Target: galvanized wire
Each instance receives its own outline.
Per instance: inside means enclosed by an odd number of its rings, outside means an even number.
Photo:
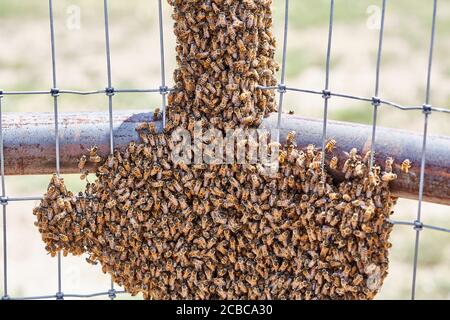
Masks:
[[[420,238],[420,230],[427,229],[450,233],[450,228],[429,225],[421,223],[421,215],[423,196],[423,185],[426,161],[426,142],[428,131],[428,120],[431,112],[450,114],[450,108],[443,108],[430,105],[431,81],[431,75],[436,28],[437,0],[433,4],[432,26],[429,53],[425,95],[425,103],[421,106],[414,105],[408,106],[379,97],[380,75],[382,56],[383,38],[385,27],[385,16],[387,0],[382,0],[381,16],[375,76],[375,88],[373,97],[366,97],[334,91],[330,89],[330,75],[331,47],[333,31],[334,0],[330,0],[330,5],[325,75],[325,85],[323,90],[289,87],[286,83],[286,71],[289,7],[289,0],[285,0],[284,23],[281,74],[280,83],[275,86],[256,86],[261,90],[275,90],[279,91],[278,119],[277,126],[279,139],[283,110],[283,102],[284,96],[288,91],[307,94],[321,95],[324,100],[324,110],[322,140],[322,170],[324,170],[328,115],[328,100],[332,97],[361,101],[370,102],[373,108],[373,117],[371,143],[370,168],[374,162],[377,121],[377,114],[380,106],[386,106],[405,111],[422,111],[424,115],[423,146],[420,172],[419,195],[417,218],[414,222],[388,220],[391,224],[413,226],[416,232],[414,255],[411,299],[415,298],[417,267]],[[50,33],[52,72],[52,88],[48,90],[16,91],[0,91],[0,167],[2,192],[0,198],[0,203],[3,207],[3,267],[4,271],[3,288],[3,299],[9,299],[8,290],[7,217],[7,206],[8,202],[29,201],[40,201],[42,196],[22,196],[10,197],[6,194],[4,170],[4,155],[2,117],[2,100],[3,96],[26,95],[49,95],[53,97],[54,105],[56,158],[56,173],[60,173],[59,160],[58,97],[63,94],[84,96],[89,95],[106,94],[108,98],[108,106],[110,125],[110,153],[114,151],[113,114],[113,95],[121,93],[158,93],[162,95],[162,104],[163,126],[166,120],[166,95],[173,89],[166,86],[163,17],[163,9],[162,0],[158,0],[158,13],[161,75],[161,84],[159,88],[141,89],[113,89],[112,83],[111,50],[110,46],[108,0],[104,0],[105,45],[106,52],[107,85],[105,89],[87,91],[57,88],[56,57],[53,10],[53,2],[49,0]],[[84,294],[72,293],[63,293],[61,286],[61,256],[58,254],[58,289],[57,294],[20,297],[11,297],[11,299],[61,299],[65,297],[80,298],[87,298],[103,296],[113,299],[125,291],[116,291],[112,279],[109,291]]]
[[[166,85],[165,68],[164,40],[163,17],[162,1],[158,0],[158,8],[159,24],[160,46],[160,62],[161,80],[160,93],[162,97],[162,125],[164,130],[166,124],[166,96],[168,92],[168,89]]]
[[[322,156],[321,163],[322,175],[322,179],[325,183],[325,162],[326,154],[325,150],[327,135],[328,111],[328,106],[329,100],[331,96],[329,91],[330,73],[331,53],[331,49],[333,30],[334,6],[334,0],[330,0],[330,4],[329,25],[327,46],[326,55],[325,80],[325,85],[322,96],[324,100],[323,117],[323,122],[322,145]]]
[[[420,106],[409,106],[401,104],[381,98],[379,99],[380,105],[384,105],[396,108],[397,109],[405,111],[422,111],[424,107]],[[351,100],[355,100],[369,102],[373,102],[373,97],[366,97],[333,91],[329,90],[327,93],[332,97],[336,97],[345,98]],[[287,86],[283,88],[287,91],[297,92],[324,96],[322,95],[324,94],[323,90],[317,90],[305,88],[298,88]],[[450,114],[450,108],[444,108],[440,107],[430,106],[430,110],[434,112],[438,112],[443,113]],[[260,90],[279,90],[281,86],[265,86],[259,85],[255,87]]]
[[[53,96],[54,108],[54,121],[55,135],[56,169],[56,173],[59,177],[60,173],[60,153],[59,130],[58,105],[58,101],[59,91],[57,88],[56,65],[55,41],[54,24],[53,5],[53,1],[49,0],[49,9],[50,31],[51,54],[52,76],[52,82],[51,95]],[[58,252],[57,257],[57,286],[58,290],[56,294],[57,299],[62,299],[62,273],[61,256],[61,252]]]
[[[8,258],[7,249],[7,210],[6,208],[7,202],[1,200],[2,210],[2,218],[3,252],[3,294],[2,299],[8,299],[8,263],[7,256]],[[3,120],[2,116],[3,112],[2,105],[2,100],[3,96],[0,94],[0,170],[1,178],[2,198],[6,196],[4,161],[4,148],[3,141],[4,143],[3,130]]]
[[[111,55],[110,45],[109,28],[109,19],[108,4],[108,0],[104,0],[104,18],[105,40],[106,51],[107,69],[107,82],[108,86],[105,91],[105,92],[108,97],[109,124],[110,144],[110,155],[113,155],[114,151],[114,144],[113,121],[113,101],[114,89],[112,86],[112,78]],[[109,295],[112,301],[114,299],[115,295],[114,283],[111,275],[111,281],[110,290],[113,294]]]
[[[404,221],[400,221],[389,219],[387,219],[387,221],[395,225],[403,225],[412,226],[416,228],[423,229],[421,228],[429,229],[437,231],[441,231],[443,232],[450,233],[450,228],[441,227],[425,224],[421,223],[423,222],[414,221],[416,222]]]
[[[276,141],[279,142],[280,140],[280,134],[282,118],[284,94],[286,93],[285,85],[286,73],[287,48],[288,35],[289,7],[289,0],[285,0],[284,22],[283,39],[282,58],[280,83],[277,87],[279,94],[279,102],[278,107]]]
[[[380,74],[381,64],[382,50],[384,31],[385,14],[386,4],[386,0],[382,0],[382,8],[380,26],[379,39],[377,55],[377,59],[375,77],[375,87],[374,96],[372,100],[373,110],[372,129],[369,166],[372,170],[374,161],[374,151],[376,138],[377,118],[378,109],[380,105],[380,99],[378,98],[379,94],[380,80]]]
[[[95,297],[106,296],[112,299],[116,298],[117,293],[118,294],[122,294],[126,293],[125,291],[121,290],[112,292],[110,289],[109,291],[97,292],[85,294],[80,294],[72,293],[64,294],[63,297],[74,298],[91,298]],[[38,295],[36,296],[29,296],[19,297],[9,298],[12,300],[33,300],[54,299],[58,299],[57,295]],[[110,296],[114,295],[114,297]]]
[[[420,172],[419,193],[417,217],[415,223],[421,224],[421,212],[423,196],[424,179],[426,160],[426,147],[428,127],[428,120],[431,113],[429,104],[430,102],[431,76],[435,38],[436,17],[437,11],[437,0],[434,0],[433,5],[432,26],[430,43],[426,83],[425,102],[423,106],[424,120],[423,143],[422,147],[421,162]],[[411,299],[414,300],[416,292],[416,282],[420,235],[421,228],[415,228],[416,232],[413,265],[412,288]]]
[[[105,41],[106,50],[107,72],[107,87],[105,92],[108,97],[109,122],[110,126],[109,134],[110,136],[110,153],[113,154],[114,146],[113,123],[113,101],[114,89],[112,86],[112,75],[110,46],[109,27],[108,1],[109,0],[104,0],[104,19]]]
[[[29,201],[38,201],[42,200],[43,197],[41,196],[28,196],[14,197],[2,196],[0,199],[1,202],[10,202]]]

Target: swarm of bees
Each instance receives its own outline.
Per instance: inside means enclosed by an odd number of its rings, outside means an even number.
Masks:
[[[268,114],[276,110],[274,92],[270,90],[258,90],[257,86],[273,86],[277,84],[275,74],[279,67],[274,58],[276,42],[271,30],[272,26],[271,0],[247,0],[243,1],[221,0],[189,0],[168,0],[173,7],[174,31],[177,38],[176,54],[179,67],[174,73],[175,89],[169,96],[169,116],[167,129],[188,125],[189,121],[202,120],[216,122],[215,127],[219,129],[230,129],[242,126],[250,126],[257,127]]]
[[[100,263],[104,272],[111,274],[113,280],[132,294],[142,292],[145,298],[166,299],[369,299],[374,297],[387,273],[389,244],[388,237],[393,226],[387,221],[395,201],[388,189],[390,172],[380,172],[379,166],[369,171],[367,163],[352,149],[345,167],[346,180],[336,187],[328,175],[322,179],[320,166],[315,165],[322,153],[312,145],[302,151],[289,145],[281,147],[286,156],[276,176],[260,175],[258,165],[173,165],[170,159],[171,146],[165,133],[155,134],[149,125],[141,134],[147,136],[149,143],[130,143],[124,152],[116,151],[98,167],[96,181],[88,184],[83,194],[74,195],[66,189],[63,180],[54,174],[43,201],[34,211],[47,250],[53,255],[62,249],[63,255],[88,253],[87,261],[94,264]]]
[[[87,182],[85,191],[75,195],[66,189],[63,179],[54,174],[41,203],[34,210],[36,222],[48,252],[53,256],[59,252],[76,255],[87,254],[88,263],[101,265],[103,271],[132,295],[142,293],[145,299],[372,299],[378,291],[388,271],[389,235],[393,226],[387,221],[396,200],[389,191],[389,182],[396,178],[389,158],[384,171],[378,166],[369,169],[368,154],[363,157],[354,149],[350,150],[342,169],[346,179],[337,185],[321,168],[322,152],[312,144],[300,150],[295,144],[295,132],[289,133],[287,143],[279,148],[279,171],[273,175],[263,175],[259,164],[186,164],[173,161],[171,131],[180,125],[192,131],[192,122],[198,120],[221,129],[251,126],[258,126],[264,116],[275,110],[274,95],[268,90],[257,90],[256,85],[275,85],[274,74],[277,68],[273,58],[275,44],[271,31],[271,0],[208,0],[168,0],[173,5],[179,69],[175,71],[176,90],[170,94],[167,126],[163,133],[156,133],[154,123],[144,123],[137,128],[141,142],[130,142],[126,150],[118,150],[104,159],[98,156],[96,147],[91,148],[78,164],[83,176],[86,162],[97,163],[95,182]],[[327,144],[326,152],[332,152],[337,142],[333,140]],[[328,165],[337,170],[337,158],[332,157]],[[238,141],[245,146],[249,141]]]

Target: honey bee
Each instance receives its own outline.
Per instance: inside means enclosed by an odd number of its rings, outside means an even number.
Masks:
[[[388,157],[385,162],[385,170],[387,173],[391,173],[393,170],[393,165],[394,161],[392,157]]]
[[[148,130],[148,122],[141,122],[143,123],[139,123],[136,127],[135,130],[139,132],[139,131]]]
[[[352,284],[356,286],[360,285],[364,278],[363,277],[361,274],[358,274],[353,280]]]
[[[58,174],[54,173],[52,176],[51,180],[51,184],[52,184],[61,191],[65,190],[64,189],[64,180],[61,178],[60,178]]]
[[[327,142],[325,146],[325,151],[329,152],[333,152],[334,149],[336,145],[336,141],[335,139],[331,139],[328,141]]]
[[[350,222],[351,225],[354,230],[357,226],[359,221],[359,217],[358,213],[355,212],[351,217]]]
[[[87,157],[84,155],[83,154],[79,160],[78,167],[81,172],[83,170],[87,160]]]
[[[375,174],[375,173],[371,171],[370,173],[369,171],[368,177],[370,185],[374,186],[378,185],[378,178]]]
[[[106,203],[105,207],[109,209],[111,209],[116,206],[117,203],[115,199],[111,199],[110,201]]]
[[[364,173],[364,168],[362,164],[360,163],[356,165],[354,169],[354,175],[357,176],[362,176]]]
[[[63,197],[59,197],[56,199],[56,203],[59,208],[64,209],[65,207],[65,202]]]
[[[329,163],[330,168],[334,170],[338,169],[337,168],[338,163],[338,159],[335,155],[334,157],[332,157]]]
[[[89,161],[94,163],[98,163],[102,161],[101,157],[97,155],[98,149],[98,147],[96,146],[92,146],[89,150],[88,148],[89,154]]]
[[[376,208],[372,205],[369,205],[366,209],[364,213],[363,220],[365,222],[369,221],[372,217],[374,213],[375,209]]]
[[[385,182],[389,182],[394,180],[397,179],[397,175],[391,172],[387,172],[382,175],[381,180]]]
[[[411,168],[411,163],[409,159],[405,159],[402,163],[401,165],[401,169],[404,173],[408,173],[410,168]]]
[[[372,151],[368,150],[370,151],[367,151],[362,161],[365,164],[369,164],[370,159],[372,154]]]
[[[80,176],[80,180],[85,180],[90,181],[88,180],[87,179],[87,178],[89,174],[89,170],[84,170],[81,174]]]
[[[222,12],[218,14],[218,18],[217,23],[218,26],[225,27],[227,24],[226,17],[225,13]]]

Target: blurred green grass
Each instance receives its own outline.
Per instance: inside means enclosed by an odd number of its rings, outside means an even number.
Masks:
[[[31,16],[32,17],[39,13],[45,12],[46,7],[41,3],[37,1],[2,1],[0,4],[0,17],[4,18],[13,16],[26,18]]]

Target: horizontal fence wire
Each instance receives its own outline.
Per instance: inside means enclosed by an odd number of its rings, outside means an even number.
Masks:
[[[448,228],[440,227],[421,223],[423,222],[416,221],[412,222],[406,221],[400,221],[389,219],[386,220],[394,225],[402,225],[413,226],[415,230],[416,229],[423,229],[423,228],[450,233],[450,229]]]
[[[73,293],[64,294],[63,297],[76,298],[91,298],[95,297],[106,296],[112,299],[116,298],[117,295],[126,293],[125,291],[121,290],[117,291],[112,289],[112,290],[107,291],[103,292],[97,292],[85,294],[71,294]],[[11,300],[36,300],[53,299],[57,299],[59,295],[40,295],[38,296],[32,296],[20,297],[8,298]]]
[[[124,89],[106,88],[101,90],[84,91],[76,90],[68,90],[62,89],[43,91],[45,90],[37,91],[0,91],[0,95],[8,96],[19,95],[53,95],[58,94],[87,95],[107,94],[116,93],[161,93],[162,91],[169,92],[173,91],[173,88],[167,88],[163,91],[161,88],[147,89]]]
[[[365,97],[353,95],[331,91],[326,92],[317,90],[302,88],[298,88],[280,85],[274,86],[264,86],[258,85],[256,89],[265,90],[278,90],[298,92],[318,95],[322,96],[326,94],[332,97],[339,97],[354,100],[369,102],[379,101],[379,103],[384,105],[393,107],[401,110],[408,111],[412,110],[419,111],[423,111],[423,106],[408,106],[404,105],[380,98],[372,97]],[[450,109],[446,108],[430,106],[430,111],[450,114]]]
[[[289,92],[318,95],[324,99],[324,110],[322,143],[326,142],[328,116],[328,100],[333,97],[366,102],[373,108],[373,121],[372,126],[370,167],[372,168],[377,124],[377,114],[379,106],[386,106],[405,111],[421,111],[424,115],[424,128],[417,219],[412,222],[387,219],[391,224],[396,225],[412,226],[416,233],[414,252],[411,298],[415,300],[417,268],[420,238],[420,232],[424,229],[450,233],[450,228],[429,225],[421,222],[421,210],[422,206],[424,171],[426,163],[426,145],[428,118],[433,113],[450,114],[450,108],[437,107],[430,104],[432,61],[436,30],[437,0],[433,0],[432,26],[428,62],[425,96],[425,103],[421,105],[404,105],[379,97],[380,78],[385,15],[388,0],[379,0],[382,6],[375,75],[375,88],[373,97],[367,97],[333,91],[330,87],[331,53],[333,34],[334,0],[330,0],[330,6],[326,56],[325,79],[325,85],[323,90],[292,87],[286,84],[286,72],[287,64],[289,0],[285,0],[284,22],[281,73],[280,83],[275,86],[256,86],[260,90],[270,90],[277,91],[279,96],[277,129],[282,129],[283,101],[284,95]],[[167,94],[176,89],[166,86],[163,18],[163,9],[162,0],[158,0],[158,18],[159,32],[161,84],[159,88],[139,89],[117,89],[112,86],[112,74],[111,53],[109,39],[109,23],[108,0],[104,0],[104,16],[107,82],[107,88],[98,90],[81,90],[57,89],[56,48],[54,33],[53,2],[49,0],[50,41],[51,47],[52,75],[52,86],[49,90],[17,91],[0,90],[0,156],[1,190],[0,203],[3,208],[2,216],[3,224],[3,299],[16,299],[29,300],[50,299],[107,297],[112,300],[119,294],[126,293],[122,290],[115,290],[113,280],[108,291],[83,294],[77,293],[64,293],[62,289],[61,274],[61,256],[58,254],[58,282],[56,294],[19,297],[9,297],[8,285],[7,206],[9,202],[32,201],[40,201],[43,196],[21,196],[9,197],[6,192],[5,182],[3,134],[2,118],[3,112],[2,99],[7,96],[26,95],[51,95],[54,100],[56,165],[56,173],[59,174],[59,158],[58,97],[62,95],[79,95],[84,96],[105,94],[108,99],[108,110],[110,118],[110,152],[113,152],[114,144],[112,116],[113,112],[113,95],[124,93],[161,93],[163,127],[165,126],[167,98]]]

